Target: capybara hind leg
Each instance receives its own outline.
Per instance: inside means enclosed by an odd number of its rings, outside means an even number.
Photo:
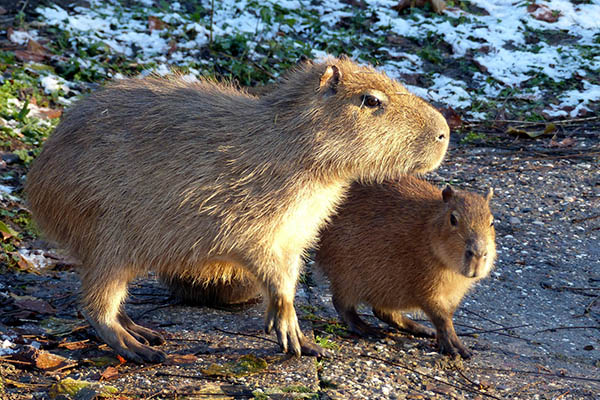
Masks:
[[[128,279],[118,274],[106,274],[100,279],[95,279],[94,275],[85,274],[82,277],[84,313],[88,321],[94,328],[101,339],[120,355],[135,362],[163,362],[167,356],[161,351],[141,343],[123,326],[119,316],[122,302],[126,296]],[[106,277],[113,276],[112,280]],[[137,332],[135,336],[140,336]]]
[[[355,307],[350,307],[346,305],[341,303],[334,294],[333,299],[333,304],[340,318],[343,322],[347,324],[351,331],[360,336],[376,336],[378,333],[374,328],[370,326],[361,319],[357,313]]]
[[[148,328],[139,325],[132,321],[130,317],[126,313],[123,309],[121,309],[118,316],[119,321],[128,332],[142,343],[145,344],[149,343],[151,345],[160,345],[165,343],[164,337],[158,333]]]
[[[277,335],[278,341],[283,351],[292,353],[299,357],[302,354],[312,356],[321,356],[326,354],[325,350],[313,343],[307,340],[300,329],[293,302],[296,282],[298,277],[301,260],[299,257],[286,269],[284,263],[270,269],[269,274],[260,274],[259,276],[263,277],[262,282],[265,285],[268,298],[268,303],[265,320],[265,331],[268,333],[274,329]]]
[[[400,312],[394,312],[384,311],[373,308],[372,310],[374,315],[380,320],[397,329],[405,331],[418,336],[435,337],[435,330],[418,323],[405,316]]]

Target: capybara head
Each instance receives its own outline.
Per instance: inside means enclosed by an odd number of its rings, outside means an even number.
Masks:
[[[432,244],[435,254],[447,267],[455,269],[457,273],[469,278],[480,279],[486,277],[492,268],[496,255],[495,241],[494,218],[489,209],[489,203],[494,192],[491,188],[485,198],[476,194],[460,191],[455,191],[448,185],[442,192],[444,207],[437,219],[437,234],[432,239]]]
[[[328,59],[321,63],[302,63],[293,74],[288,74],[278,86],[278,90],[273,90],[262,98],[271,106],[279,106],[283,110],[295,110],[300,114],[294,117],[298,120],[305,120],[314,126],[312,139],[316,144],[313,162],[329,171],[334,170],[339,173],[366,181],[380,181],[384,179],[397,177],[400,173],[422,173],[435,169],[441,162],[446,152],[449,140],[449,128],[443,116],[428,103],[409,92],[403,85],[370,67],[359,65],[344,57],[340,59]],[[306,90],[306,85],[311,85],[312,90]],[[297,106],[290,108],[290,102]]]

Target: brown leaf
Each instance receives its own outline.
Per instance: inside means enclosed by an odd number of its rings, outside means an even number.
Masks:
[[[27,44],[27,51],[31,52],[32,53],[41,55],[45,56],[49,56],[49,53],[47,49],[43,46],[37,42],[31,39],[30,39]]]
[[[167,365],[171,365],[190,364],[196,362],[198,358],[196,355],[192,354],[170,354],[164,364]]]
[[[453,130],[461,127],[462,125],[462,120],[459,114],[451,107],[445,107],[447,108],[443,108],[439,109],[439,110],[446,119],[447,122],[450,129]]]
[[[115,378],[119,375],[119,371],[115,367],[111,366],[108,366],[102,373],[100,377],[100,381],[105,380],[110,380]]]
[[[15,300],[15,305],[22,309],[32,311],[39,313],[54,314],[57,310],[44,300],[30,296],[19,296],[12,294],[11,295]]]
[[[148,23],[149,29],[150,31],[157,30],[162,30],[166,28],[167,24],[163,21],[157,17],[153,16],[149,16],[148,19]]]
[[[543,21],[551,23],[557,22],[559,18],[562,14],[560,12],[549,9],[546,5],[536,4],[535,3],[527,6],[527,11],[531,14],[533,18]]]
[[[73,361],[52,353],[43,350],[39,350],[31,346],[25,346],[18,352],[12,355],[13,359],[27,363],[29,367],[33,367],[47,372],[60,370],[76,366],[78,363]]]
[[[56,118],[60,118],[62,114],[62,110],[58,109],[54,109],[43,107],[39,107],[38,110],[40,116],[50,119]]]
[[[553,147],[560,148],[570,147],[576,144],[576,140],[570,137],[564,139],[559,142],[557,142],[553,139],[552,138],[549,144],[549,147]]]
[[[14,52],[15,56],[19,61],[26,62],[32,61],[35,62],[42,62],[45,58],[45,56],[40,54],[33,53],[29,51],[25,50],[15,50]]]

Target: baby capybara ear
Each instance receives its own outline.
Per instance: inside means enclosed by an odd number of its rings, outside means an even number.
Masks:
[[[454,191],[450,185],[447,185],[442,192],[442,196],[443,200],[445,203],[449,202],[452,197],[453,197]]]
[[[489,204],[489,203],[492,198],[494,193],[494,189],[491,187],[490,187],[487,194],[485,198],[486,198],[487,203]]]

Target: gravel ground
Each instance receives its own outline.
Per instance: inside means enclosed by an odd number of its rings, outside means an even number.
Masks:
[[[325,279],[312,270],[298,289],[297,308],[306,332],[315,334],[330,350],[331,356],[318,360],[306,357],[298,359],[279,354],[274,336],[262,333],[262,303],[230,311],[179,306],[154,279],[141,279],[133,287],[128,307],[133,318],[164,333],[168,340],[163,349],[171,356],[166,364],[141,366],[126,363],[114,366],[116,373],[106,377],[107,365],[96,366],[85,360],[115,355],[95,338],[90,328],[75,329],[65,336],[52,335],[40,328],[44,310],[24,315],[11,294],[34,296],[47,301],[56,311],[48,314],[85,323],[76,310],[78,281],[73,271],[52,269],[40,275],[21,273],[0,275],[2,320],[0,332],[14,342],[17,350],[36,340],[42,349],[70,359],[75,365],[58,371],[47,372],[10,361],[11,355],[0,356],[0,374],[5,380],[1,399],[47,399],[53,384],[67,377],[114,386],[123,398],[336,398],[445,399],[449,398],[574,399],[594,399],[600,397],[600,206],[599,137],[582,132],[573,148],[550,149],[546,140],[496,141],[492,147],[481,143],[462,144],[454,143],[443,166],[427,178],[440,185],[450,182],[460,188],[484,192],[492,185],[495,192],[492,206],[496,219],[498,257],[495,270],[468,295],[454,317],[458,333],[475,354],[471,360],[453,360],[437,354],[434,341],[396,332],[380,323],[381,337],[361,338],[347,334],[337,320]],[[267,364],[253,372],[237,375],[222,369],[237,363],[249,354]],[[81,348],[70,350],[60,342],[86,342]],[[366,308],[360,311],[369,323],[378,324]]]

